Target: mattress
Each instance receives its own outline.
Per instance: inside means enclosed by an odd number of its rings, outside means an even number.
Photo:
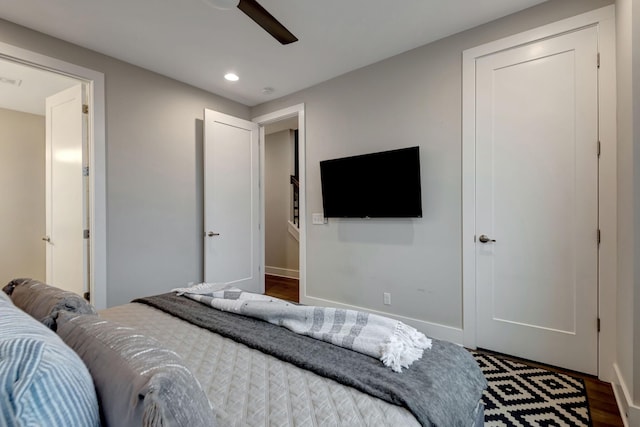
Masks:
[[[200,383],[214,408],[219,426],[420,426],[418,422],[407,409],[389,403],[300,368],[216,334],[143,304],[131,303],[101,311],[102,317],[136,328],[146,335],[153,337],[183,357],[186,363]],[[480,403],[476,412],[478,425],[482,424],[482,406]]]

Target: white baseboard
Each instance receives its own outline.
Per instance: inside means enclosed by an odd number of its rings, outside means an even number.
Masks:
[[[617,404],[625,427],[631,427],[640,426],[640,407],[634,404],[625,381],[621,374],[618,366],[615,362],[613,366],[615,379],[612,385]]]
[[[288,269],[268,266],[265,266],[265,274],[289,278],[299,279],[299,270]]]
[[[399,320],[415,328],[429,337],[448,341],[462,345],[463,333],[461,329],[420,320],[365,308],[361,307],[344,304],[329,300],[302,295],[301,294],[300,303],[308,305],[324,306],[343,309],[363,311]]]

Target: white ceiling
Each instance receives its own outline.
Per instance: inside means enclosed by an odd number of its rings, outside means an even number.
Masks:
[[[543,2],[536,0],[259,0],[262,5],[300,39],[297,43],[282,46],[238,9],[220,10],[212,7],[204,0],[0,0],[0,17],[33,29],[160,73],[250,106],[283,96],[430,42]],[[229,83],[222,76],[232,70],[240,76],[239,82]],[[266,87],[274,88],[273,93],[266,95],[261,92]]]
[[[39,115],[45,115],[45,98],[79,83],[77,80],[54,73],[45,71],[28,66],[0,59],[0,108],[9,109]]]

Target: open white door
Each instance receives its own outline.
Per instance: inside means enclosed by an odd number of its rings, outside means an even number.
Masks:
[[[46,281],[50,284],[81,295],[88,290],[87,274],[88,242],[84,237],[87,214],[85,186],[86,179],[83,175],[83,155],[87,152],[84,148],[87,134],[83,110],[84,89],[82,83],[46,98],[46,234],[45,239],[47,244],[46,257]]]
[[[250,292],[263,293],[264,284],[260,275],[260,237],[259,220],[260,216],[259,189],[259,129],[258,124],[211,110],[205,109],[204,116],[204,266],[205,282],[228,283]]]

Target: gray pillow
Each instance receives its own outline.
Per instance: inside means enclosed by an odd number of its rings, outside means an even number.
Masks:
[[[100,423],[98,403],[92,378],[82,360],[52,331],[12,304],[10,300],[0,296],[0,426],[45,426],[58,427],[77,426],[98,427]]]
[[[56,320],[59,312],[64,311],[72,312],[80,314],[97,314],[94,307],[81,297],[75,293],[50,286],[33,279],[14,279],[3,290],[10,295],[14,305],[20,308],[41,322],[54,331],[56,330]]]
[[[31,280],[32,279],[26,278],[17,278],[12,280],[6,285],[3,288],[4,293],[10,296],[15,288],[17,286],[23,283],[24,282]]]
[[[145,336],[133,329],[103,319],[98,316],[76,315],[64,312],[59,315],[57,332],[66,343],[77,352],[87,366],[93,378],[100,404],[103,426],[134,427],[146,426],[179,427],[209,427],[215,425],[215,416],[207,397],[196,379],[184,363],[181,357],[163,346],[156,340]]]

